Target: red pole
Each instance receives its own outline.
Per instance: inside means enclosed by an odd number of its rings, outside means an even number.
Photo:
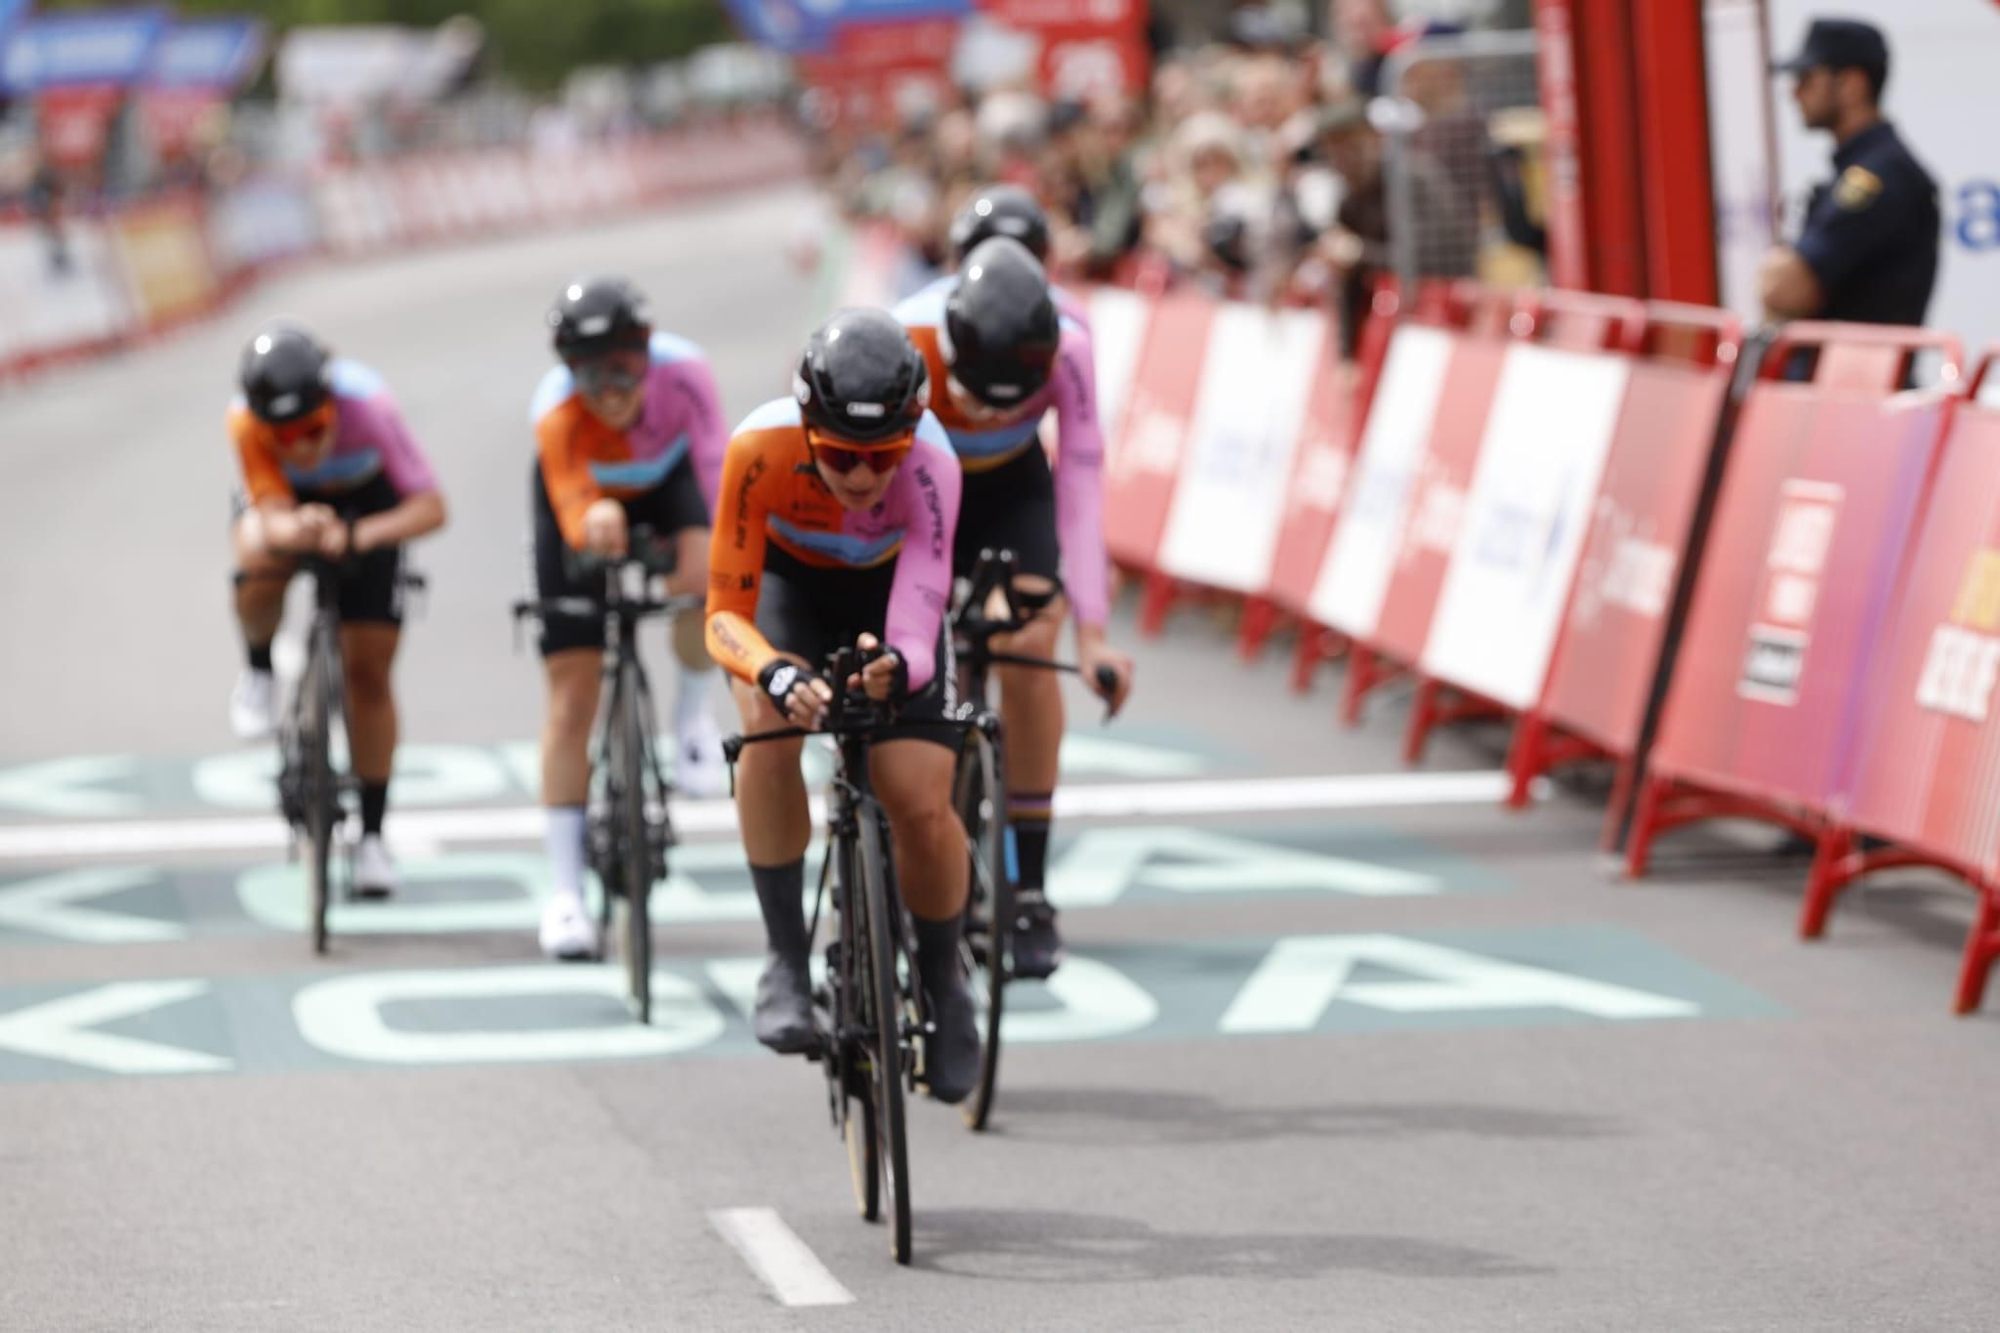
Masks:
[[[1644,204],[1648,291],[1651,298],[1712,306],[1719,300],[1701,0],[1633,0],[1632,13],[1640,160],[1648,165],[1640,180]]]

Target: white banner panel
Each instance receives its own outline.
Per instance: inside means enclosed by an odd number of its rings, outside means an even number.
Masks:
[[[1629,375],[1629,358],[1522,344],[1507,350],[1465,510],[1422,659],[1424,673],[1523,710],[1538,701],[1581,554]]]
[[[1438,329],[1404,323],[1394,332],[1365,426],[1341,516],[1307,608],[1316,621],[1352,636],[1366,639],[1374,633],[1402,544],[1414,481],[1425,456],[1455,344],[1454,334]]]
[[[71,218],[61,224],[66,245],[66,262],[59,262],[45,232],[31,224],[0,224],[0,361],[62,351],[119,336],[133,327],[131,308],[103,229],[97,222]]]
[[[1121,435],[1123,413],[1130,394],[1144,337],[1151,304],[1133,292],[1112,288],[1099,288],[1091,293],[1088,308],[1096,373],[1098,416],[1108,460]]]
[[[1262,593],[1266,588],[1316,356],[1327,354],[1324,316],[1306,310],[1275,311],[1231,302],[1215,316],[1188,443],[1160,547],[1158,565],[1163,573],[1207,586],[1247,594]]]

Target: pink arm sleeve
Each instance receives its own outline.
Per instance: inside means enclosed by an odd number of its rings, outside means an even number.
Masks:
[[[699,487],[712,519],[715,513],[724,457],[728,443],[728,432],[723,419],[718,388],[711,367],[705,359],[693,358],[673,363],[670,369],[675,381],[675,400],[682,408],[690,455]]]
[[[365,398],[344,400],[340,406],[343,412],[360,414],[364,435],[382,451],[385,472],[401,497],[405,498],[439,490],[431,464],[412,434],[394,401],[385,393],[378,393]]]
[[[953,547],[962,480],[956,459],[937,421],[927,413],[919,429],[918,440],[894,485],[902,500],[905,535],[896,562],[883,639],[900,653],[908,667],[908,686],[913,693],[928,686],[937,673],[936,649],[951,592]]]
[[[1088,334],[1080,324],[1065,320],[1055,374],[1054,400],[1058,421],[1058,453],[1055,478],[1057,529],[1062,554],[1063,578],[1079,624],[1103,625],[1109,615],[1108,563],[1102,521],[1103,492],[1102,485],[1103,441],[1097,410],[1093,352]]]

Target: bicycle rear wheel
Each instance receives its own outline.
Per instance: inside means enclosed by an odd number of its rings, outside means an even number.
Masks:
[[[1014,905],[1013,886],[1007,871],[1005,844],[1005,790],[1002,752],[997,738],[978,728],[968,731],[955,778],[954,803],[966,832],[969,861],[969,888],[965,942],[968,976],[975,999],[982,1004],[982,1057],[979,1082],[960,1110],[965,1124],[974,1131],[986,1129],[996,1090]]]
[[[646,818],[646,773],[649,768],[636,662],[627,661],[620,670],[616,720],[619,756],[618,786],[621,802],[617,815],[626,892],[623,949],[630,1007],[640,1024],[650,1023],[651,934],[648,904],[652,879],[651,840]]]
[[[872,1011],[874,1038],[871,1065],[871,1081],[882,1167],[881,1176],[890,1207],[892,1255],[898,1264],[908,1264],[911,1256],[911,1210],[905,1116],[905,1067],[902,1033],[902,1004],[897,970],[898,900],[888,875],[888,863],[881,837],[878,811],[866,806],[857,813],[860,903],[864,904],[870,987],[866,1000]]]
[[[872,1223],[880,1218],[881,1174],[880,1139],[871,1077],[874,1058],[871,1047],[858,1037],[870,1024],[866,1016],[873,1000],[871,954],[867,945],[865,913],[859,905],[864,886],[858,866],[858,849],[852,839],[836,836],[828,842],[836,877],[834,901],[835,942],[829,949],[830,1030],[834,1037],[828,1057],[840,1100],[840,1125],[848,1155],[851,1185],[860,1217]]]

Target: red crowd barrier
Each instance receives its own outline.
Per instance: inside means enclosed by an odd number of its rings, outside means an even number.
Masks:
[[[1216,303],[1199,295],[1176,295],[1158,302],[1150,315],[1125,409],[1123,426],[1105,475],[1105,538],[1111,558],[1122,566],[1148,576],[1148,605],[1163,597],[1163,581],[1153,568],[1195,411]]]
[[[1509,752],[1510,805],[1525,805],[1533,780],[1563,763],[1609,757],[1619,763],[1619,781],[1610,804],[1614,821],[1625,805],[1672,604],[1742,341],[1740,322],[1724,312],[1674,305],[1650,306],[1640,356],[1631,367],[1573,585],[1539,699],[1520,716]]]
[[[1808,939],[1821,934],[1840,889],[1863,875],[1899,866],[1924,865],[1945,869],[1964,879],[1979,896],[1979,910],[1966,942],[1956,997],[1960,1013],[1979,1007],[1991,967],[2000,956],[2000,720],[1992,709],[2000,672],[2000,392],[2000,348],[1990,349],[1953,416],[1894,619],[1881,648],[1882,664],[1869,697],[1841,824],[1820,841],[1799,926]],[[1887,846],[1857,849],[1856,833],[1888,840]]]
[[[1825,830],[1867,693],[1874,647],[1885,624],[1949,407],[1942,396],[1896,393],[1915,352],[1941,352],[1953,378],[1960,353],[1950,337],[1919,330],[1811,324],[1792,326],[1771,349],[1739,419],[1653,753],[1641,789],[1627,864],[1632,875],[1643,874],[1655,836],[1674,827],[1717,816],[1758,817],[1816,839]],[[1779,378],[1799,352],[1820,351],[1814,379],[1796,384]]]

